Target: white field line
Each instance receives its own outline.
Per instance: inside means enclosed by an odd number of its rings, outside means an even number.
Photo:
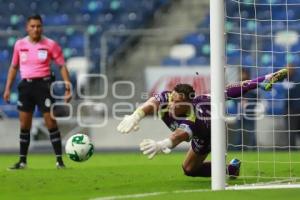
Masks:
[[[162,192],[144,193],[139,194],[123,195],[111,196],[95,198],[89,200],[113,200],[124,199],[141,198],[151,196],[156,196],[166,194],[176,193],[174,194],[183,193],[188,193],[201,192],[205,192],[212,191],[209,189],[201,189],[197,190],[178,190],[167,192]]]
[[[119,199],[134,198],[139,198],[151,196],[155,196],[165,194],[168,192],[154,192],[152,193],[146,193],[138,194],[124,195],[112,196],[102,197],[91,199],[89,200],[115,200]]]
[[[196,189],[194,190],[178,190],[167,192],[161,192],[143,193],[139,194],[121,195],[113,196],[101,197],[90,199],[91,200],[110,200],[127,199],[131,199],[136,198],[136,199],[145,197],[162,195],[165,194],[170,194],[189,193],[208,192],[212,192],[212,190],[210,189]],[[284,184],[280,185],[266,185],[254,186],[256,185],[242,186],[238,187],[236,186],[226,187],[226,190],[246,190],[265,189],[279,189],[296,188],[300,188],[300,185],[298,184]]]
[[[226,187],[226,190],[250,190],[267,189],[285,189],[296,188],[300,188],[300,184],[285,184],[269,185],[258,185],[252,184],[254,185],[248,185],[232,186]]]

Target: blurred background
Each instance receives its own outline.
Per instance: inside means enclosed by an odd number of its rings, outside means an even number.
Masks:
[[[154,94],[164,90],[170,90],[179,82],[192,84],[198,94],[208,93],[210,89],[210,78],[214,77],[209,73],[210,57],[209,14],[209,0],[76,0],[72,1],[54,0],[0,0],[0,125],[0,139],[7,142],[0,146],[0,152],[14,152],[18,150],[18,134],[19,130],[18,113],[16,106],[18,95],[16,90],[20,77],[18,76],[12,89],[10,105],[4,102],[2,96],[9,66],[11,61],[13,46],[17,39],[26,35],[25,30],[26,18],[33,14],[41,14],[44,21],[44,35],[55,40],[62,46],[73,85],[73,101],[66,106],[59,98],[64,92],[57,84],[54,89],[59,101],[54,110],[65,140],[74,133],[83,132],[91,136],[97,150],[129,150],[136,149],[141,139],[148,137],[155,139],[165,138],[170,132],[161,121],[148,118],[141,123],[141,130],[129,136],[123,136],[116,132],[116,127],[122,116],[130,113],[141,103]],[[225,33],[226,43],[226,79],[227,83],[253,78],[270,73],[287,66],[291,69],[288,79],[284,84],[276,84],[272,92],[253,91],[243,98],[229,100],[226,107],[228,140],[228,147],[233,150],[248,149],[266,148],[297,149],[300,143],[298,138],[300,105],[298,101],[300,92],[298,86],[299,72],[298,68],[300,60],[298,54],[300,50],[299,35],[300,3],[283,0],[261,0],[255,4],[255,0],[226,1]],[[51,151],[51,145],[40,113],[36,110],[31,135],[31,151]],[[57,80],[61,80],[57,66],[53,64],[52,68]],[[249,116],[262,115],[264,116],[258,120],[249,120]],[[178,149],[187,149],[187,145],[183,145]]]

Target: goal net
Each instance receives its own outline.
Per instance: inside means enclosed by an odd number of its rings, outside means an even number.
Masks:
[[[227,137],[227,163],[233,158],[241,159],[241,166],[240,177],[235,180],[227,180],[228,185],[242,185],[249,184],[251,189],[256,185],[270,185],[281,184],[283,188],[288,185],[293,186],[300,181],[300,83],[300,42],[299,38],[300,24],[300,0],[225,0],[225,45],[226,59],[225,63],[226,69],[225,75],[227,83],[251,79],[277,71],[285,67],[289,67],[289,73],[286,80],[275,84],[270,92],[263,91],[259,88],[251,91],[239,98],[228,100],[225,112],[229,118],[226,123]]]

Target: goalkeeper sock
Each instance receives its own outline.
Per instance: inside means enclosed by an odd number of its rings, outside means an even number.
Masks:
[[[250,90],[256,89],[258,87],[259,83],[263,82],[265,80],[265,76],[264,76],[251,80],[242,82],[231,84],[230,85],[226,87],[226,95],[227,97],[236,98],[241,96]]]
[[[52,128],[54,129],[49,129],[50,136],[50,140],[52,144],[55,154],[56,154],[56,158],[57,162],[62,163],[62,148],[60,132],[58,129],[59,128]]]
[[[26,163],[27,162],[27,158],[28,150],[30,142],[30,130],[25,129],[21,129],[20,134],[20,155],[19,153],[20,158],[20,162]]]

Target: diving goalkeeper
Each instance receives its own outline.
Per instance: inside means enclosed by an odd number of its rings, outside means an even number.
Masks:
[[[211,162],[205,160],[210,152],[211,148],[210,143],[211,128],[210,115],[211,108],[209,95],[204,95],[196,96],[193,87],[187,84],[177,84],[173,91],[165,91],[150,98],[132,114],[125,116],[117,128],[119,132],[126,134],[138,129],[138,125],[140,120],[147,115],[159,113],[161,120],[168,126],[172,133],[169,137],[161,141],[157,141],[150,139],[144,139],[140,144],[140,150],[151,159],[160,152],[168,153],[179,144],[185,141],[191,141],[191,146],[187,153],[184,161],[182,167],[185,175],[190,176],[211,177]],[[227,98],[234,98],[239,97],[249,91],[259,87],[267,91],[271,90],[273,84],[284,79],[287,75],[288,69],[283,69],[274,73],[263,76],[253,80],[248,80],[233,84],[228,85],[225,90],[225,94]],[[230,178],[234,178],[239,175],[240,163],[239,159],[233,159],[227,167],[227,172]]]

